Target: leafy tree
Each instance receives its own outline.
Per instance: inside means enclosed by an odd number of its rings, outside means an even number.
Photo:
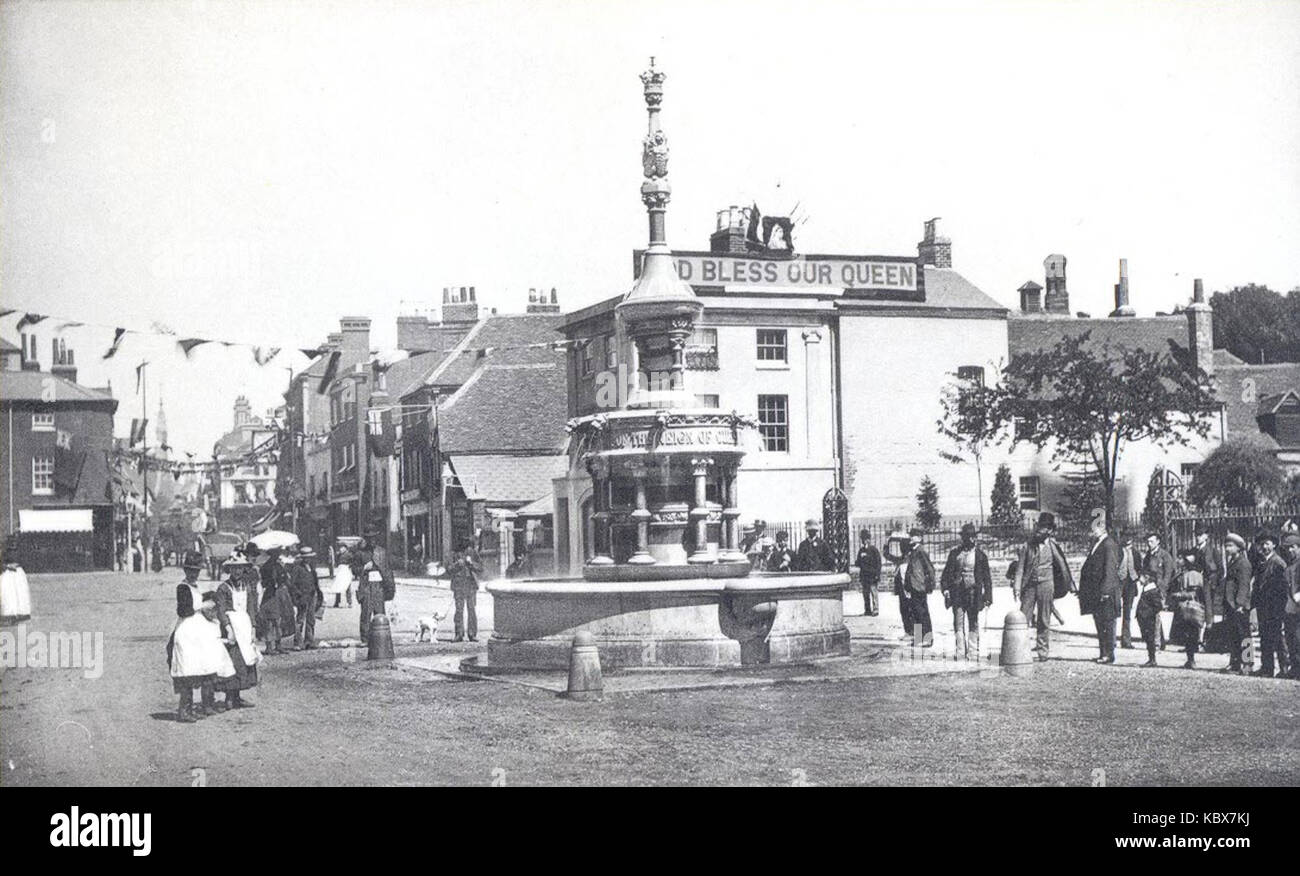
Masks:
[[[1078,472],[1069,472],[1064,475],[1065,484],[1062,491],[1062,517],[1072,530],[1087,531],[1090,524],[1092,510],[1100,507],[1104,508],[1106,501],[1105,490],[1097,473],[1091,469]]]
[[[1214,346],[1227,350],[1248,363],[1300,362],[1300,291],[1294,290],[1285,297],[1265,286],[1250,284],[1224,292],[1216,292],[1210,298],[1214,319]]]
[[[927,529],[936,529],[943,518],[938,507],[939,495],[937,487],[928,475],[923,477],[917,497],[917,509],[916,518],[919,525]]]
[[[1062,339],[1054,347],[1016,356],[1003,370],[999,384],[968,395],[965,403],[986,406],[987,410],[967,420],[986,424],[1003,440],[1009,438],[1013,445],[1025,441],[1050,452],[1055,463],[1086,466],[1095,473],[1104,490],[1108,524],[1113,525],[1115,484],[1122,452],[1130,441],[1149,441],[1160,447],[1190,444],[1193,437],[1207,437],[1212,425],[1207,413],[1217,405],[1212,379],[1202,372],[1190,373],[1167,352],[1092,343],[1090,331]],[[947,427],[960,431],[966,419],[947,419]]]
[[[1286,484],[1283,472],[1274,454],[1258,441],[1238,439],[1221,444],[1196,470],[1188,491],[1188,500],[1197,505],[1221,505],[1231,507],[1253,507],[1263,501],[1277,497],[1283,493]]]
[[[1019,504],[1018,494],[1009,466],[1003,462],[998,468],[995,475],[991,498],[991,508],[989,523],[994,526],[1017,527],[1023,526],[1024,516]]]
[[[937,424],[939,433],[954,444],[953,451],[939,450],[940,458],[955,464],[973,463],[976,475],[980,523],[984,521],[982,458],[985,449],[996,437],[997,429],[987,420],[988,407],[982,402],[987,391],[981,374],[977,379],[963,378],[954,373],[955,381],[947,385],[941,392],[942,416]]]

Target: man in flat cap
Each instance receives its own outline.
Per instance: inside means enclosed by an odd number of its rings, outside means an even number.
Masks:
[[[1248,557],[1245,539],[1238,534],[1230,532],[1226,535],[1224,547],[1226,562],[1224,577],[1224,594],[1225,622],[1231,625],[1231,649],[1227,671],[1248,674],[1253,667],[1253,645],[1250,621],[1252,567]]]
[[[797,550],[795,561],[795,570],[806,572],[835,572],[835,561],[830,546],[820,534],[821,525],[819,520],[811,518],[805,522],[806,537]]]
[[[1018,555],[1016,576],[1012,583],[1013,597],[1019,600],[1021,613],[1036,626],[1035,660],[1042,661],[1048,660],[1050,648],[1050,625],[1054,599],[1057,592],[1064,594],[1075,590],[1073,578],[1063,551],[1053,537],[1056,526],[1054,514],[1043,511],[1039,516],[1033,533]]]
[[[1107,530],[1105,508],[1096,508],[1090,514],[1090,532],[1093,539],[1092,548],[1081,569],[1077,596],[1081,615],[1092,615],[1096,629],[1100,654],[1097,663],[1115,663],[1116,629],[1123,589],[1119,574],[1121,554],[1120,544]]]
[[[961,544],[953,548],[948,555],[940,583],[946,607],[952,610],[955,638],[955,656],[978,661],[980,654],[980,637],[979,612],[992,604],[992,580],[987,555],[977,544],[978,529],[972,522],[961,526]]]

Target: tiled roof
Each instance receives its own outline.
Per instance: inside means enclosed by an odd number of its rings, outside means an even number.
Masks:
[[[117,400],[111,395],[103,391],[83,386],[47,372],[27,371],[5,371],[0,377],[0,400],[8,402],[17,401],[50,402],[50,389],[53,389],[53,403],[109,402],[116,408]]]
[[[567,463],[566,455],[517,456],[494,454],[471,455],[457,454],[450,457],[450,463],[467,498],[493,502],[528,503],[552,492],[552,478],[563,474]]]
[[[1113,347],[1127,349],[1143,349],[1155,352],[1170,352],[1182,361],[1187,359],[1188,325],[1185,315],[1163,317],[1095,318],[1020,316],[1008,320],[1008,343],[1010,356],[1051,348],[1064,338],[1091,332],[1090,344],[1101,345],[1108,343]]]
[[[567,388],[563,352],[545,351],[551,362],[486,365],[468,382],[440,406],[438,417],[439,442],[444,452],[491,452],[510,451],[557,452],[566,444],[564,425],[567,419]]]
[[[1254,436],[1273,448],[1280,446],[1273,437],[1260,431],[1257,419],[1262,410],[1261,404],[1272,398],[1292,390],[1300,392],[1300,363],[1281,363],[1269,365],[1234,365],[1217,368],[1215,376],[1219,397],[1225,406],[1226,428],[1229,437]]]
[[[6,353],[15,352],[21,353],[21,348],[17,345],[4,338],[0,338],[0,352]]]
[[[926,266],[925,271],[925,302],[912,305],[920,308],[969,309],[1006,311],[1007,308],[989,296],[960,274],[951,269]],[[901,306],[909,306],[908,302],[900,302]]]
[[[562,314],[516,314],[491,316],[479,322],[448,357],[427,380],[432,385],[450,387],[462,386],[490,357],[493,364],[532,364],[554,361],[554,352],[544,347],[527,349],[526,345],[563,340],[558,330],[564,318]],[[478,352],[486,348],[492,348],[485,354]]]
[[[390,398],[395,402],[420,387],[431,373],[438,367],[444,358],[441,353],[430,352],[426,353],[417,353],[389,365],[386,371],[385,385]]]

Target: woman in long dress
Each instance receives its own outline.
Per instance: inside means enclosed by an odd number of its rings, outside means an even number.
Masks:
[[[225,694],[226,708],[252,708],[254,704],[242,701],[241,692],[258,684],[257,666],[262,658],[256,646],[252,620],[249,611],[249,578],[246,572],[253,567],[244,556],[236,554],[224,565],[230,576],[218,586],[214,599],[219,624],[235,673],[220,685]]]
[[[0,577],[0,623],[18,623],[28,620],[31,614],[31,606],[30,591],[25,571],[15,563],[5,562]]]
[[[174,692],[179,695],[177,722],[192,723],[197,719],[193,702],[193,691],[198,690],[201,694],[199,717],[225,710],[225,705],[214,703],[214,691],[216,683],[236,675],[233,663],[222,641],[220,628],[215,619],[215,604],[210,594],[201,590],[198,576],[204,565],[202,555],[190,550],[183,560],[185,580],[177,586],[177,621],[168,644],[168,657]]]

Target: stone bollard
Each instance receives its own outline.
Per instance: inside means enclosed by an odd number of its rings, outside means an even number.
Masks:
[[[1027,673],[1032,666],[1033,658],[1030,648],[1028,623],[1024,615],[1019,610],[1012,610],[1005,616],[1001,650],[999,662],[1011,676],[1021,676]]]
[[[599,654],[593,635],[586,631],[579,631],[574,637],[571,649],[567,691],[560,695],[566,698],[581,701],[599,701],[603,699],[603,686]]]
[[[384,613],[373,615],[369,621],[367,634],[368,660],[390,660],[395,657],[391,631],[391,624],[389,619]]]

